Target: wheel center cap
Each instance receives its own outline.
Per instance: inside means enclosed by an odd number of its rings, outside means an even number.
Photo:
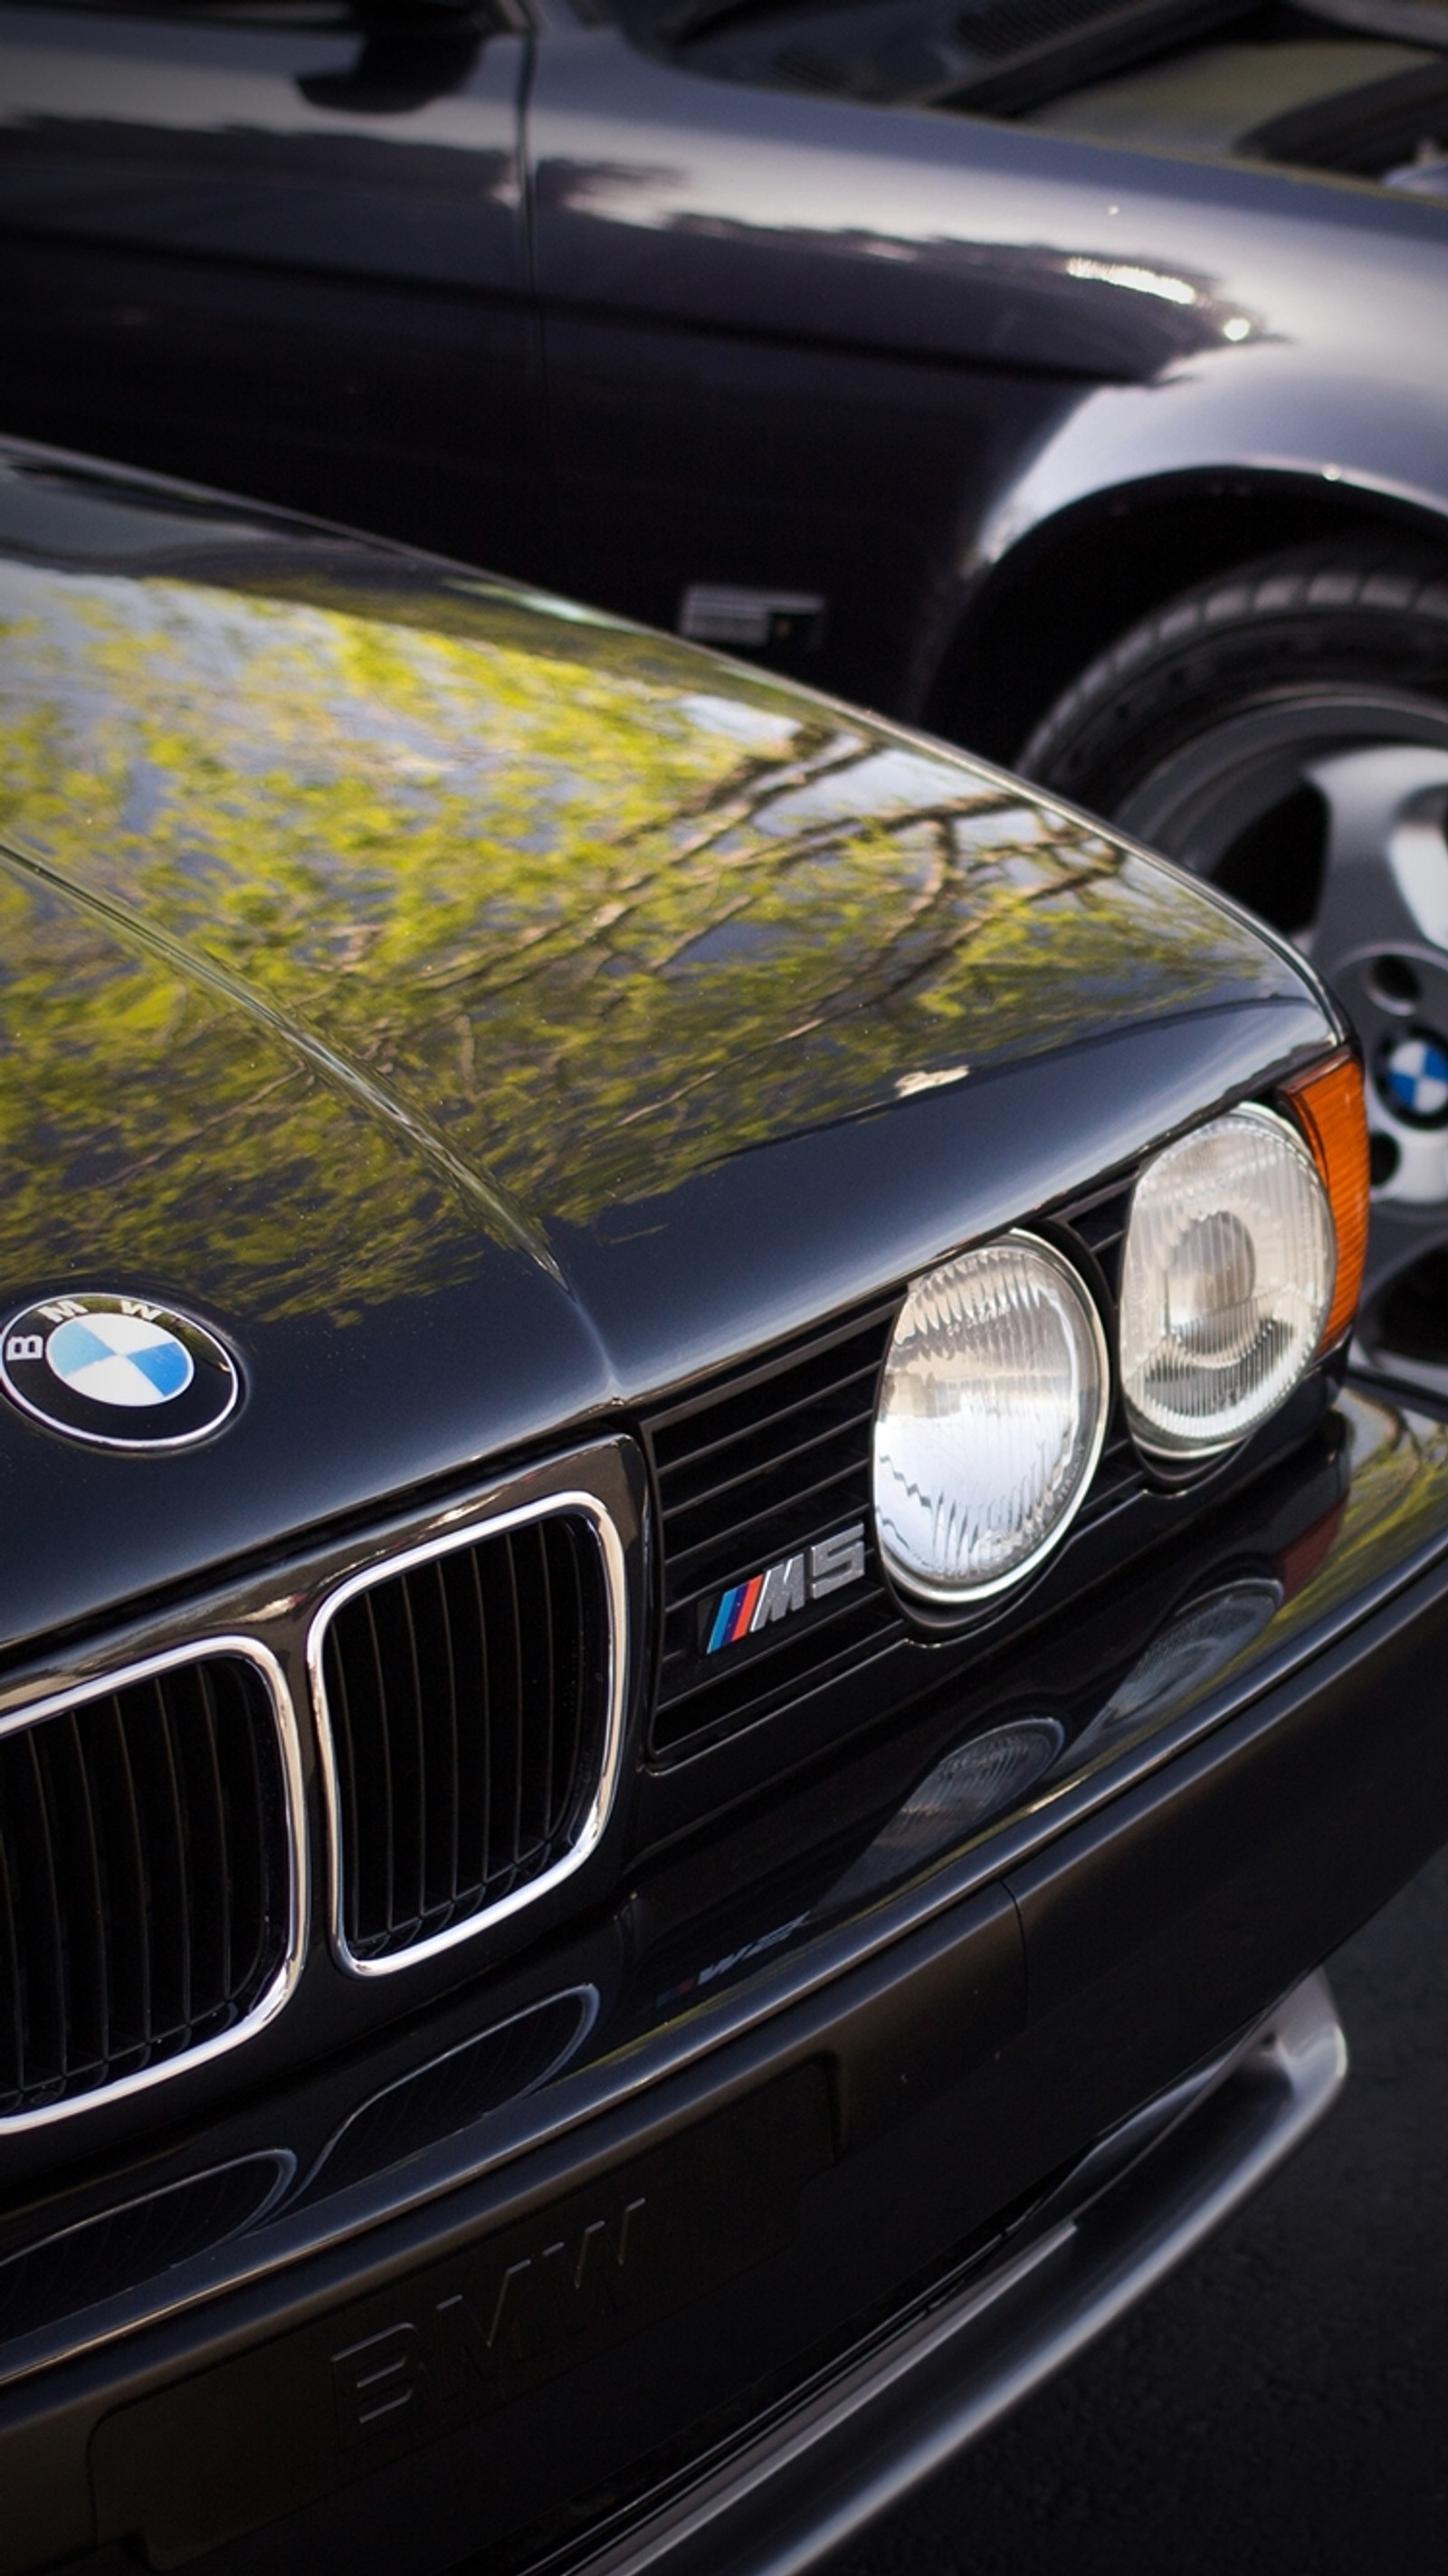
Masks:
[[[1378,1053],[1375,1070],[1377,1087],[1384,1104],[1396,1119],[1420,1128],[1432,1129],[1448,1125],[1448,1042],[1428,1030],[1417,1029],[1384,1041]]]

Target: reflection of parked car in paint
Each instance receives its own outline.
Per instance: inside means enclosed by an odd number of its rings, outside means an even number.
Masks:
[[[0,886],[10,1087],[0,1219],[0,1604],[0,2570],[23,2576],[90,2550],[237,2570],[441,2568],[485,2544],[506,2567],[684,2568],[806,2564],[1078,2346],[1272,2168],[1337,2092],[1342,2042],[1317,1964],[1448,1832],[1437,1688],[1448,1580],[1448,1431],[1342,1375],[1367,1213],[1359,1070],[1310,971],[1225,903],[1007,777],[765,673],[418,557],[18,449],[0,477]]]
[[[1448,24],[1442,0],[1049,0],[538,0],[450,10],[432,0],[322,1],[302,18],[222,0],[0,10],[0,226],[10,427],[377,527],[779,664],[1006,761],[1227,885],[1306,944],[1355,1017],[1369,1057],[1377,1214],[1364,1336],[1398,1367],[1448,1389],[1448,470],[1441,352],[1448,341]]]

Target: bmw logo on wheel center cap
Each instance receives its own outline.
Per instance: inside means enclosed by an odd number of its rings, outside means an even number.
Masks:
[[[1385,1044],[1378,1058],[1377,1085],[1386,1107],[1405,1123],[1421,1127],[1436,1127],[1448,1123],[1448,1044],[1429,1031],[1415,1030]]]
[[[241,1384],[236,1364],[218,1337],[192,1317],[144,1299],[107,1292],[79,1292],[37,1301],[9,1319],[0,1335],[0,1385],[18,1406],[56,1431],[84,1441],[128,1449],[170,1449],[198,1440],[219,1428],[237,1404]]]

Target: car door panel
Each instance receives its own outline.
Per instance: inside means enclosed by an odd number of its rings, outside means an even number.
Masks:
[[[6,12],[0,212],[13,428],[432,540],[501,565],[536,570],[545,506],[537,354],[526,290],[517,111],[527,48],[508,34],[388,48],[351,30],[294,30],[58,12]]]
[[[1076,401],[1079,389],[1048,379],[990,378],[829,347],[792,347],[768,338],[552,313],[547,326],[560,544],[569,588],[651,622],[749,649],[749,603],[758,607],[767,658],[872,704],[908,705],[913,672],[930,668],[973,526],[1021,451],[1047,434]]]
[[[690,625],[689,594],[704,586],[821,604],[766,652],[879,704],[907,708],[945,622],[974,527],[1001,485],[1104,375],[1138,376],[1160,362],[1163,328],[1135,299],[1081,292],[1059,248],[1032,244],[1028,188],[991,129],[733,87],[670,69],[605,31],[542,43],[529,108],[536,275],[543,314],[564,578],[572,588],[654,621],[727,642],[727,626]]]
[[[1075,491],[1048,463],[1077,454],[1090,421],[1091,486],[1185,462],[1214,474],[1247,457],[1298,470],[1324,439],[1337,476],[1345,449],[1369,462],[1365,480],[1421,489],[1425,415],[1435,400],[1441,260],[1434,211],[1401,199],[1315,187],[1286,172],[1183,160],[988,120],[704,77],[596,28],[543,41],[529,108],[529,152],[567,577],[578,587],[673,624],[689,586],[705,582],[828,597],[827,642],[814,674],[906,714],[933,703],[922,677],[966,595],[962,579],[1008,552],[1021,528]],[[1381,417],[1373,436],[1349,418],[1348,385]],[[1407,403],[1408,432],[1393,446],[1390,423]]]

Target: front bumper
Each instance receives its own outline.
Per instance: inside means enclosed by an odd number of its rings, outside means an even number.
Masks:
[[[587,2556],[587,2576],[801,2576],[946,2463],[1111,2325],[1248,2199],[1329,2111],[1347,2076],[1347,2051],[1327,1981],[1319,1972],[1303,1982],[1247,2042],[1167,2093],[1066,2177],[994,2255],[934,2294],[704,2475],[691,2480],[622,2537]]]
[[[1324,1989],[1301,1981],[1448,1836],[1448,1739],[1441,1694],[1448,1621],[1448,1446],[1441,1429],[1368,1398],[1352,1495],[1277,1549],[1279,1609],[1228,1666],[1141,1706],[1127,1724],[1000,1821],[883,1888],[855,1856],[844,1910],[760,1860],[763,1826],[748,1829],[730,1906],[696,1857],[632,1892],[621,1912],[525,1966],[510,2031],[561,1996],[592,1996],[570,2049],[467,2121],[440,2112],[433,2137],[398,2125],[399,2086],[378,2056],[328,2074],[330,2144],[299,2159],[306,2088],[272,2088],[109,2191],[108,2257],[79,2295],[67,2237],[71,2309],[7,2314],[0,2267],[0,2569],[8,2576],[101,2553],[166,2567],[202,2558],[222,2576],[346,2561],[357,2576],[444,2567],[485,2546],[488,2567],[776,2571],[808,2565],[1112,2318],[1262,2177],[1333,2097],[1344,2061]],[[200,2249],[164,2244],[165,2193],[269,2152],[294,2176],[246,2225]],[[437,2042],[477,2028],[476,1995],[431,2034],[429,2068],[454,2062]],[[389,2104],[370,2167],[354,2151]],[[371,2099],[337,2123],[346,2082]],[[696,1970],[677,1975],[687,1916]],[[136,2258],[116,2269],[130,2211]]]

